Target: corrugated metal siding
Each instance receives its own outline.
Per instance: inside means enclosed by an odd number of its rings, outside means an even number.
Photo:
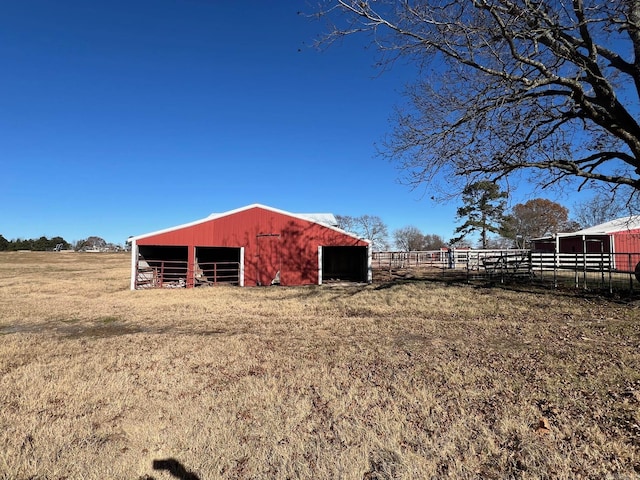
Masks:
[[[614,233],[614,237],[615,247],[616,251],[622,253],[635,253],[640,252],[640,229],[632,230]]]
[[[627,254],[640,252],[640,229],[635,229],[613,233],[614,247],[616,252],[622,254],[627,253]],[[623,255],[617,255],[616,266],[619,270],[626,271],[634,271],[636,256],[634,255],[627,256]]]
[[[192,247],[245,247],[245,285],[270,284],[279,269],[281,285],[293,285],[314,284],[318,282],[318,246],[368,246],[367,242],[359,240],[327,227],[280,213],[256,207],[180,229],[138,239],[138,245],[179,245]]]

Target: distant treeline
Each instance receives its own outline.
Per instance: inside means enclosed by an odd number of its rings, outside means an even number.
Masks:
[[[68,249],[72,246],[61,237],[57,236],[49,239],[49,238],[43,236],[37,239],[21,239],[7,240],[4,236],[0,235],[0,251],[13,251],[22,250],[45,251],[52,251],[58,249]]]
[[[64,250],[87,251],[116,252],[126,250],[126,248],[112,243],[108,243],[100,237],[93,236],[70,243],[59,236],[54,237],[50,239],[44,236],[37,239],[21,239],[7,240],[4,236],[0,235],[0,251],[16,251],[20,250],[43,251],[57,251]]]

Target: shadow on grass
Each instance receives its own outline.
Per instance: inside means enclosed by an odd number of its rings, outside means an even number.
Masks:
[[[153,469],[159,471],[166,471],[174,477],[180,480],[200,480],[199,476],[185,468],[184,465],[174,458],[169,458],[167,459],[154,460],[152,464]],[[144,476],[138,480],[157,480],[152,476]]]
[[[383,290],[392,288],[400,285],[419,284],[435,284],[449,286],[468,285],[468,278],[464,275],[450,275],[444,276],[440,275],[436,276],[416,276],[415,277],[407,276],[374,282],[374,290]]]
[[[478,290],[491,291],[497,291],[501,290],[536,295],[547,295],[551,293],[555,296],[560,296],[570,298],[585,298],[623,304],[637,304],[640,300],[640,290],[626,290],[615,289],[611,292],[606,288],[592,288],[586,289],[563,285],[554,286],[550,283],[545,283],[531,279],[517,278],[519,277],[501,279],[493,277],[480,277],[476,275],[471,276],[465,272],[453,272],[447,271],[443,273],[433,273],[425,275],[418,274],[414,276],[410,273],[402,275],[394,276],[390,279],[374,281],[374,290],[381,290],[390,289],[401,285],[418,284],[429,284],[445,286],[467,286]]]

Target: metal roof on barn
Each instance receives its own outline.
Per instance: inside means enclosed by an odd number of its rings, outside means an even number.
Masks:
[[[570,235],[584,235],[607,234],[622,232],[630,230],[640,229],[640,215],[635,215],[633,216],[628,216],[619,218],[574,232]]]
[[[318,224],[328,227],[355,238],[359,238],[355,235],[339,228],[337,220],[334,214],[328,213],[293,213],[256,203],[247,206],[220,213],[212,213],[207,217],[191,222],[148,233],[129,237],[128,241],[129,243],[133,240],[137,240],[198,225],[202,223],[232,215],[255,208],[258,208],[285,215]],[[367,241],[366,239],[359,239]]]
[[[589,236],[587,235],[609,235],[617,233],[623,233],[640,229],[640,215],[634,215],[619,218],[590,227],[572,232],[563,232],[552,235],[546,235],[542,237],[532,239],[533,241],[538,240],[546,240],[558,237]]]
[[[328,213],[293,213],[280,211],[280,213],[286,213],[312,222],[334,227],[338,227],[338,222],[334,214]],[[229,214],[231,212],[225,212],[223,213],[213,213],[208,216],[207,220],[218,218]],[[275,211],[276,209],[271,208],[258,204],[254,204],[243,208],[244,209],[255,207],[260,207],[269,209]],[[231,213],[237,212],[239,210],[233,210]]]

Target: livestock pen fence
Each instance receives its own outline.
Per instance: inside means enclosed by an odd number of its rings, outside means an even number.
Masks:
[[[185,288],[189,279],[193,278],[194,286],[206,286],[223,284],[238,285],[240,275],[240,262],[197,262],[189,264],[185,261],[147,260],[139,260],[136,266],[135,289],[160,288]]]
[[[436,276],[464,279],[468,281],[485,281],[505,283],[515,281],[526,281],[556,287],[562,286],[595,290],[640,292],[640,252],[612,253],[558,253],[536,252],[520,249],[482,250],[474,249],[441,250],[406,252],[373,252],[372,257],[372,266],[374,270],[385,271],[390,274],[401,271],[419,272],[424,276]]]
[[[385,251],[372,253],[372,267],[377,269],[418,268],[432,267],[446,269],[457,269],[478,270],[487,262],[501,257],[510,256],[514,257],[528,255],[531,250],[525,249],[491,250],[467,249],[440,249],[442,250],[398,252]]]

